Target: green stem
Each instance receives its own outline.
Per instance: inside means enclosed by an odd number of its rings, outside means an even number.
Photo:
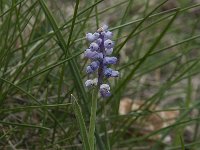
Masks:
[[[93,91],[92,98],[91,113],[90,119],[89,134],[89,139],[90,149],[93,150],[94,150],[95,144],[95,137],[94,132],[95,134],[96,119],[97,102],[97,98],[98,88],[95,88]]]

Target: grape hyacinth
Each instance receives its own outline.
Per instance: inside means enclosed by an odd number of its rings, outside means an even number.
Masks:
[[[119,76],[119,72],[114,70],[110,68],[107,67],[110,65],[115,64],[117,63],[117,59],[118,58],[109,56],[111,55],[113,51],[114,43],[111,39],[112,39],[113,33],[108,30],[108,26],[104,25],[104,26],[97,30],[97,32],[93,33],[95,34],[89,33],[86,34],[86,38],[90,43],[90,45],[88,49],[86,49],[84,54],[87,59],[88,57],[91,61],[91,62],[86,68],[86,73],[88,74],[92,74],[96,72],[97,70],[98,78],[92,79],[88,79],[85,83],[86,87],[98,86],[100,95],[105,98],[111,96],[109,83],[107,84],[103,83],[104,79],[104,78],[117,77]]]

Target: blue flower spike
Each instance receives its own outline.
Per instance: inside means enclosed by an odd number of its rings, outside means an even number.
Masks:
[[[85,82],[85,86],[89,88],[96,86],[98,86],[101,97],[105,98],[111,96],[110,87],[108,84],[103,83],[105,78],[106,79],[107,79],[111,77],[119,77],[119,72],[114,70],[110,68],[107,66],[112,65],[117,63],[117,59],[118,58],[109,56],[111,55],[113,51],[114,43],[112,40],[113,34],[112,32],[108,30],[108,26],[107,25],[103,25],[102,27],[98,29],[95,33],[88,33],[86,34],[86,38],[90,43],[90,45],[88,49],[86,49],[84,54],[86,58],[90,59],[91,63],[86,67],[86,73],[88,74],[92,74],[96,72],[97,69],[98,78],[93,79],[89,79]]]

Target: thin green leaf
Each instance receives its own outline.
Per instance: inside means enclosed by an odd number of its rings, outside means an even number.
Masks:
[[[31,128],[35,128],[45,130],[51,130],[49,128],[40,126],[33,125],[27,124],[23,124],[10,122],[0,121],[0,124],[5,125],[15,126],[22,127]]]
[[[74,110],[75,114],[80,130],[81,135],[83,142],[82,140],[83,144],[83,148],[86,150],[90,150],[91,149],[89,143],[88,135],[86,127],[82,113],[81,109],[76,99],[72,94],[71,96],[73,99],[72,105]]]

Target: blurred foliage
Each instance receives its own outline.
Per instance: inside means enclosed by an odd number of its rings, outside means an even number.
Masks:
[[[88,46],[84,36],[88,32],[95,32],[102,24],[107,24],[114,35],[115,46],[114,55],[119,58],[119,62],[115,69],[120,71],[120,78],[111,80],[112,91],[113,95],[105,100],[98,98],[96,127],[95,134],[95,149],[154,149],[189,149],[194,150],[198,149],[200,136],[199,125],[199,86],[200,80],[199,76],[200,58],[199,48],[200,42],[200,0],[194,0],[108,0],[67,0],[0,0],[0,7],[0,120],[0,149],[89,149],[87,135],[89,126],[90,110],[92,99],[92,91],[85,89],[84,82],[87,78],[84,68],[88,62],[82,54]],[[130,98],[129,111],[124,114],[119,114],[119,107],[123,107],[121,101],[126,97]],[[174,115],[174,111],[178,112],[171,123],[166,123],[158,112],[165,112],[165,115],[169,116],[168,112]],[[155,126],[161,118],[163,126],[147,131],[145,127]],[[132,107],[139,102],[136,109]]]

